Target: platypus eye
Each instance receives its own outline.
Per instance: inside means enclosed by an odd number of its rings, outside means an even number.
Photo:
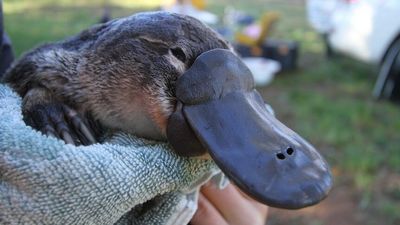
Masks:
[[[173,57],[175,57],[184,63],[186,62],[186,56],[184,52],[181,48],[177,47],[178,48],[172,48],[170,49],[172,54],[175,56]]]

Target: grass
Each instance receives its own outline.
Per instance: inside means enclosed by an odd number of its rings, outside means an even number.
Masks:
[[[358,195],[359,207],[366,210],[365,214],[366,218],[372,217],[381,219],[383,224],[393,224],[400,221],[398,211],[400,204],[400,182],[389,187],[382,185],[400,176],[392,176],[391,180],[381,180],[382,174],[396,175],[400,173],[400,107],[384,101],[375,101],[370,97],[375,80],[377,68],[345,57],[339,57],[327,61],[323,56],[323,45],[318,35],[307,25],[304,6],[300,0],[283,1],[273,0],[233,1],[222,0],[210,3],[209,10],[221,15],[226,5],[233,6],[256,16],[267,10],[275,10],[280,12],[282,16],[273,34],[274,37],[299,41],[301,48],[299,67],[296,71],[279,74],[271,86],[259,88],[264,97],[275,109],[279,118],[318,147],[326,157],[332,166],[336,179],[337,186],[349,184]],[[29,0],[5,0],[4,7],[6,28],[13,41],[17,55],[43,42],[54,41],[76,33],[96,22],[101,17],[103,1],[85,0],[78,5],[69,0],[55,1],[45,0],[35,1],[35,6]],[[112,1],[113,5],[113,16],[123,16],[158,5],[140,1],[126,5]],[[320,224],[319,220],[308,223]]]

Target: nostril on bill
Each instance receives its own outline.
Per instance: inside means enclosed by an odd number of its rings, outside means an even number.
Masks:
[[[282,153],[277,153],[276,156],[279,160],[283,160],[287,157]]]
[[[294,149],[290,147],[288,148],[287,148],[286,152],[289,156],[290,155],[294,154]]]
[[[281,160],[285,160],[286,158],[291,156],[293,155],[295,151],[294,150],[292,147],[289,147],[285,150],[287,151],[282,152],[278,152],[276,155],[277,159]]]

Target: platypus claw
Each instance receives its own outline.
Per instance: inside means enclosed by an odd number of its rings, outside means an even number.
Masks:
[[[65,105],[64,105],[63,109],[66,116],[69,120],[72,125],[78,133],[78,135],[81,141],[84,145],[89,145],[94,144],[98,142],[95,137],[94,132],[90,127],[88,124],[76,111]]]
[[[81,145],[88,145],[93,144],[97,142],[95,136],[94,138],[94,133],[86,121],[84,121],[76,111],[70,108],[64,104],[55,103],[53,104],[39,104],[34,106],[24,113],[26,123],[34,128],[40,130],[44,134],[58,138],[62,139],[66,144]]]

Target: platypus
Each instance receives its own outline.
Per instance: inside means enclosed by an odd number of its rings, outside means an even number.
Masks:
[[[99,134],[93,130],[123,131],[142,137],[157,140],[169,141],[177,153],[184,156],[200,156],[208,153],[227,176],[245,192],[260,201],[271,206],[294,209],[314,204],[320,201],[326,196],[332,185],[332,178],[328,165],[318,152],[305,140],[281,123],[267,110],[261,97],[255,89],[250,71],[243,63],[230,44],[210,28],[192,17],[164,12],[145,12],[94,26],[64,41],[42,45],[23,55],[6,73],[3,80],[22,96],[24,118],[28,124],[46,134],[56,136],[71,144],[91,144],[99,141]],[[99,124],[101,129],[93,128],[92,124]]]

